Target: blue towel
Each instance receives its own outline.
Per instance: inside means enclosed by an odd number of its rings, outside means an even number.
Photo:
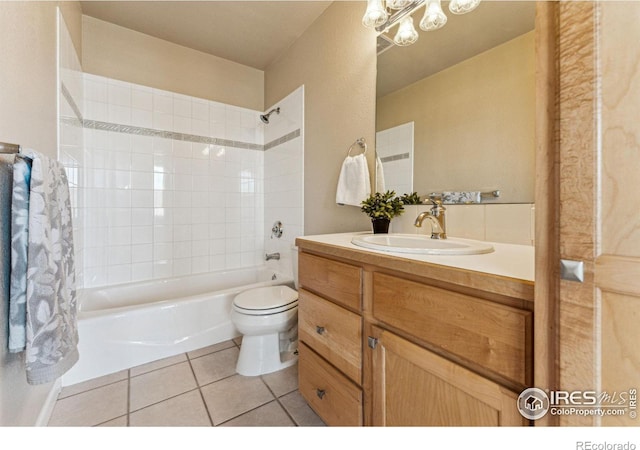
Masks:
[[[9,311],[9,340],[8,345],[10,353],[22,352],[26,346],[26,304],[27,282],[27,259],[28,237],[29,191],[31,172],[31,160],[17,157],[13,165],[13,185],[11,209],[11,265]]]

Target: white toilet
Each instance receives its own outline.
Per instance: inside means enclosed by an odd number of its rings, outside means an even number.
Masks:
[[[251,289],[238,294],[234,299],[230,318],[238,330],[243,336],[240,352],[236,368],[238,374],[246,376],[254,376],[274,372],[290,366],[297,362],[297,327],[298,295],[297,291],[287,286],[281,285]],[[293,250],[292,257],[294,280],[297,289],[297,251]]]

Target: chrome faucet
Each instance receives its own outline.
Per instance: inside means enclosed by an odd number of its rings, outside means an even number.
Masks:
[[[414,225],[416,227],[421,227],[422,223],[425,218],[431,222],[432,230],[431,239],[446,239],[445,210],[440,201],[429,199],[433,205],[430,209],[431,210],[420,213],[416,219]]]
[[[267,262],[268,261],[272,259],[279,260],[280,258],[280,253],[277,252],[275,253],[266,254],[265,256]]]

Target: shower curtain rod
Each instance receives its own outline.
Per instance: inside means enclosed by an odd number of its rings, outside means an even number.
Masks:
[[[19,153],[20,151],[20,145],[8,143],[0,142],[0,154],[12,154]]]

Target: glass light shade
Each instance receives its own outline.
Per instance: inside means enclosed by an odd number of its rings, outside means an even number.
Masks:
[[[428,0],[427,3],[424,16],[423,17],[419,24],[420,28],[425,31],[431,31],[436,30],[444,26],[447,21],[447,17],[442,10],[441,5],[441,0]]]
[[[481,0],[452,0],[449,4],[449,10],[454,14],[464,14],[469,12],[475,9],[479,4]]]
[[[390,9],[399,10],[404,8],[410,4],[413,3],[413,0],[387,0],[386,4]]]
[[[413,22],[412,16],[406,16],[400,21],[397,32],[394,38],[394,43],[399,46],[407,46],[412,44],[416,42],[418,38],[418,34],[414,27]]]
[[[374,28],[381,25],[385,23],[387,19],[387,14],[385,8],[383,7],[382,0],[368,0],[367,8],[363,17],[362,21],[363,25],[370,28]]]

